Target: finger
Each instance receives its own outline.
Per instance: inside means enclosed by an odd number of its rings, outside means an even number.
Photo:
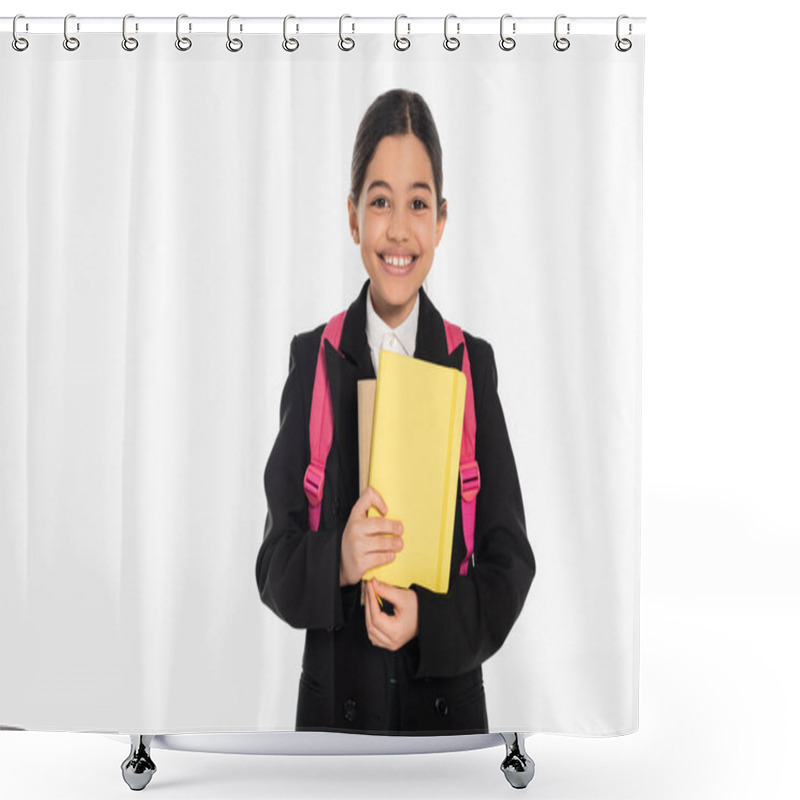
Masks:
[[[353,508],[354,512],[357,512],[360,518],[366,517],[369,509],[373,504],[374,499],[370,487],[367,487],[357,500]]]
[[[403,531],[403,525],[401,521],[375,517],[368,517],[364,523],[364,527],[367,535],[371,535],[388,534],[396,536],[402,535]]]
[[[382,630],[383,628],[381,621],[385,616],[382,611],[382,602],[375,590],[374,579],[368,580],[369,594],[372,601],[372,620],[374,625],[378,628]]]
[[[357,533],[352,544],[356,554],[360,557],[368,557],[376,554],[399,553],[403,548],[403,542],[401,537],[393,534],[363,534],[364,533]]]
[[[394,643],[385,637],[379,634],[373,634],[373,642],[376,646],[381,647],[388,650],[396,650]]]
[[[394,554],[374,554],[364,556],[360,562],[358,567],[361,571],[362,580],[366,574],[372,570],[391,564],[394,560]],[[371,576],[365,580],[369,580],[373,577]]]
[[[371,586],[371,581],[366,581],[366,603],[365,605],[367,632],[371,642],[377,646],[387,647],[390,643],[390,641],[377,622],[383,615],[378,608],[377,601],[374,591]]]
[[[359,549],[364,555],[392,553],[399,552],[403,547],[403,542],[401,537],[390,534],[376,535],[366,536],[360,543]]]
[[[364,580],[367,573],[376,568],[386,566],[394,561],[394,554],[369,554],[359,557],[356,563],[356,568],[359,573],[359,580]],[[371,576],[365,580],[370,580]]]
[[[376,553],[366,556],[365,565],[366,563],[365,574],[368,570],[372,569],[390,564],[396,559],[396,553]]]
[[[374,623],[368,630],[368,634],[372,642],[377,646],[390,650],[397,650],[397,645],[394,633],[390,631],[389,634],[375,624]],[[385,619],[392,619],[384,615],[380,615]]]
[[[369,587],[369,581],[363,581],[364,591],[364,596],[365,618],[368,631],[370,630],[372,623],[372,613],[370,592]]]
[[[375,647],[381,647],[388,650],[392,650],[396,649],[392,641],[373,626],[371,627],[368,626],[367,632],[370,640]]]
[[[369,486],[363,496],[365,500],[367,511],[371,506],[375,506],[382,515],[388,514],[388,507],[379,492],[373,486]]]
[[[386,623],[391,619],[387,615],[382,612],[379,605],[378,596],[375,591],[373,578],[367,582],[368,588],[368,595],[370,599],[371,615],[371,623],[374,629],[384,636],[388,636],[389,630]]]

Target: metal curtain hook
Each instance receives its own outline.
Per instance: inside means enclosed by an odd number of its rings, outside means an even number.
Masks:
[[[70,13],[64,17],[64,38],[63,45],[66,50],[73,51],[79,47],[80,41],[76,38],[68,35],[68,22],[69,18],[75,18],[76,14]]]
[[[452,18],[456,18],[456,14],[449,14],[445,17],[444,24],[444,40],[443,45],[445,49],[452,51],[457,49],[460,45],[460,40],[456,37],[450,37],[448,34],[448,21]],[[456,22],[456,32],[460,34],[460,23]]]
[[[352,50],[354,48],[355,44],[354,40],[350,37],[343,37],[343,21],[347,18],[352,19],[351,15],[347,14],[343,14],[339,20],[339,40],[338,45],[341,50],[346,51]],[[352,23],[352,31],[354,34],[356,24]]]
[[[23,14],[18,14],[13,18],[12,29],[12,47],[19,52],[26,50],[29,45],[29,43],[27,39],[18,36],[17,31],[17,20],[21,18],[25,18]]]
[[[626,52],[631,49],[632,43],[630,39],[620,37],[620,23],[622,19],[628,19],[628,15],[620,15],[616,21],[616,39],[615,46],[618,51],[622,52]],[[628,27],[628,33],[632,34],[632,26],[629,22]]]
[[[192,40],[189,38],[181,35],[180,30],[180,20],[183,18],[188,18],[188,14],[182,13],[177,16],[176,21],[176,40],[175,44],[176,48],[182,51],[185,51],[191,48],[192,44]],[[191,23],[188,28],[191,32]]]
[[[299,48],[299,41],[295,38],[287,38],[287,23],[289,19],[297,19],[292,15],[288,15],[284,17],[283,30],[283,35],[284,39],[282,43],[283,49],[289,52],[293,52]],[[299,25],[296,24],[296,31],[299,31]]]
[[[500,40],[499,44],[500,48],[506,51],[512,50],[516,45],[515,39],[504,35],[504,22],[507,18],[511,18],[512,14],[503,14],[500,20]],[[516,33],[515,23],[512,23],[512,32]]]
[[[123,17],[122,26],[122,40],[121,45],[123,49],[130,52],[138,48],[138,41],[136,38],[127,36],[127,20],[130,18],[134,18],[134,14],[127,14]]]
[[[403,37],[399,37],[399,20],[402,18],[407,19],[407,15],[401,14],[396,17],[394,28],[395,36],[394,47],[400,51],[406,51],[411,45],[410,39]],[[410,23],[407,23],[407,33],[410,33]]]
[[[554,35],[555,39],[553,45],[555,49],[561,52],[565,51],[569,48],[571,43],[567,38],[559,36],[558,29],[558,23],[560,19],[566,19],[566,14],[560,14],[555,17],[554,26]],[[568,21],[567,26],[567,34],[570,34],[570,24]]]
[[[238,38],[231,38],[231,23],[233,19],[239,19],[238,15],[229,15],[227,22],[227,37],[226,48],[231,52],[237,52],[243,48],[243,42]]]

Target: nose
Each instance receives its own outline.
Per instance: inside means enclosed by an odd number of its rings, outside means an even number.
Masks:
[[[387,236],[391,239],[397,241],[401,241],[407,238],[407,224],[406,209],[402,207],[396,207],[392,209],[389,221],[387,232]]]

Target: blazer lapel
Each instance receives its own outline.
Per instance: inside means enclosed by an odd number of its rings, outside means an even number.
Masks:
[[[422,288],[420,288],[420,304],[416,344],[414,357],[444,366],[461,369],[463,357],[463,345],[459,344],[450,355],[447,349],[447,342],[443,319]]]

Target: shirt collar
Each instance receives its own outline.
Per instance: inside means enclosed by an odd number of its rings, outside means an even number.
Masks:
[[[374,350],[380,349],[384,336],[388,333],[394,333],[400,341],[407,355],[413,357],[416,347],[416,342],[419,313],[419,291],[417,292],[412,310],[403,322],[394,329],[390,328],[380,317],[375,310],[368,289],[367,294],[366,317],[366,330],[369,346]]]

